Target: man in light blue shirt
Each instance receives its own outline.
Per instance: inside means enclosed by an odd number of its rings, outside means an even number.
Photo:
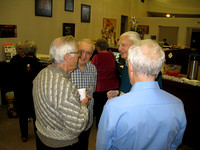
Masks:
[[[128,62],[128,71],[131,84],[133,85],[131,91],[123,95],[110,100],[109,99],[105,106],[100,121],[97,135],[96,148],[98,150],[174,150],[181,144],[183,135],[186,127],[186,118],[183,104],[180,99],[160,89],[158,84],[155,80],[161,68],[165,58],[164,53],[159,45],[151,39],[139,41],[129,49]]]

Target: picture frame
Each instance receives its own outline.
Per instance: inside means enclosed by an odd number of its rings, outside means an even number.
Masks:
[[[75,37],[75,24],[73,23],[63,23],[63,36],[69,35],[73,35],[71,36]]]
[[[108,40],[110,38],[108,37],[113,37],[115,40],[116,36],[116,19],[107,18],[103,18],[103,24],[102,37]],[[114,42],[113,40],[112,42]]]
[[[51,17],[52,17],[52,6],[53,0],[35,0],[35,16]]]
[[[0,25],[0,38],[16,38],[17,36],[17,25]]]
[[[73,12],[74,10],[74,0],[65,0],[65,11],[68,11]]]
[[[90,5],[81,4],[81,22],[84,22],[89,23],[90,21],[91,7]]]

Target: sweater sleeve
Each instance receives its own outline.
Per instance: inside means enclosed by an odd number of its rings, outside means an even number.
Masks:
[[[75,86],[71,82],[72,86],[66,87],[67,94],[66,95],[64,91],[62,94],[63,100],[60,101],[62,101],[60,107],[59,105],[60,113],[60,114],[63,119],[63,121],[64,125],[69,132],[75,136],[77,136],[86,128],[88,121],[89,117],[88,119],[89,112],[86,105],[82,103],[79,103],[79,95],[77,90]],[[70,88],[69,92],[67,89]]]
[[[71,81],[67,79],[63,79],[63,84],[61,83],[62,84],[57,86],[60,87],[60,91],[57,93],[60,95],[58,101],[60,102],[58,106],[58,110],[62,119],[63,119],[63,123],[66,130],[71,134],[75,136],[77,136],[86,128],[88,121],[88,113],[89,113],[87,108],[85,104],[79,103],[79,95],[77,89],[75,85],[71,83]]]

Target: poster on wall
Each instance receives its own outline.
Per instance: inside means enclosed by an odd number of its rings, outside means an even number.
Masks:
[[[0,25],[0,38],[16,38],[17,36],[17,25]]]
[[[65,11],[69,11],[73,12],[74,10],[74,0],[65,0]]]
[[[116,40],[116,19],[104,18],[103,19],[103,24],[102,37],[108,40],[108,43],[113,44],[115,44]]]
[[[88,5],[81,4],[81,22],[84,22],[89,23],[90,21],[91,7],[92,6]]]
[[[6,59],[6,62],[10,62],[11,58],[16,55],[16,51],[14,43],[4,43],[3,46]]]
[[[52,17],[52,0],[35,0],[35,16],[39,16]]]
[[[71,23],[63,23],[63,36],[69,35],[73,35],[71,36],[75,37],[75,24]]]

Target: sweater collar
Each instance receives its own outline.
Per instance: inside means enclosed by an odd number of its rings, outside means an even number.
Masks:
[[[57,70],[59,72],[66,78],[70,78],[70,74],[69,74],[64,70],[60,67],[54,63],[51,64],[53,65],[51,65],[53,69]]]

